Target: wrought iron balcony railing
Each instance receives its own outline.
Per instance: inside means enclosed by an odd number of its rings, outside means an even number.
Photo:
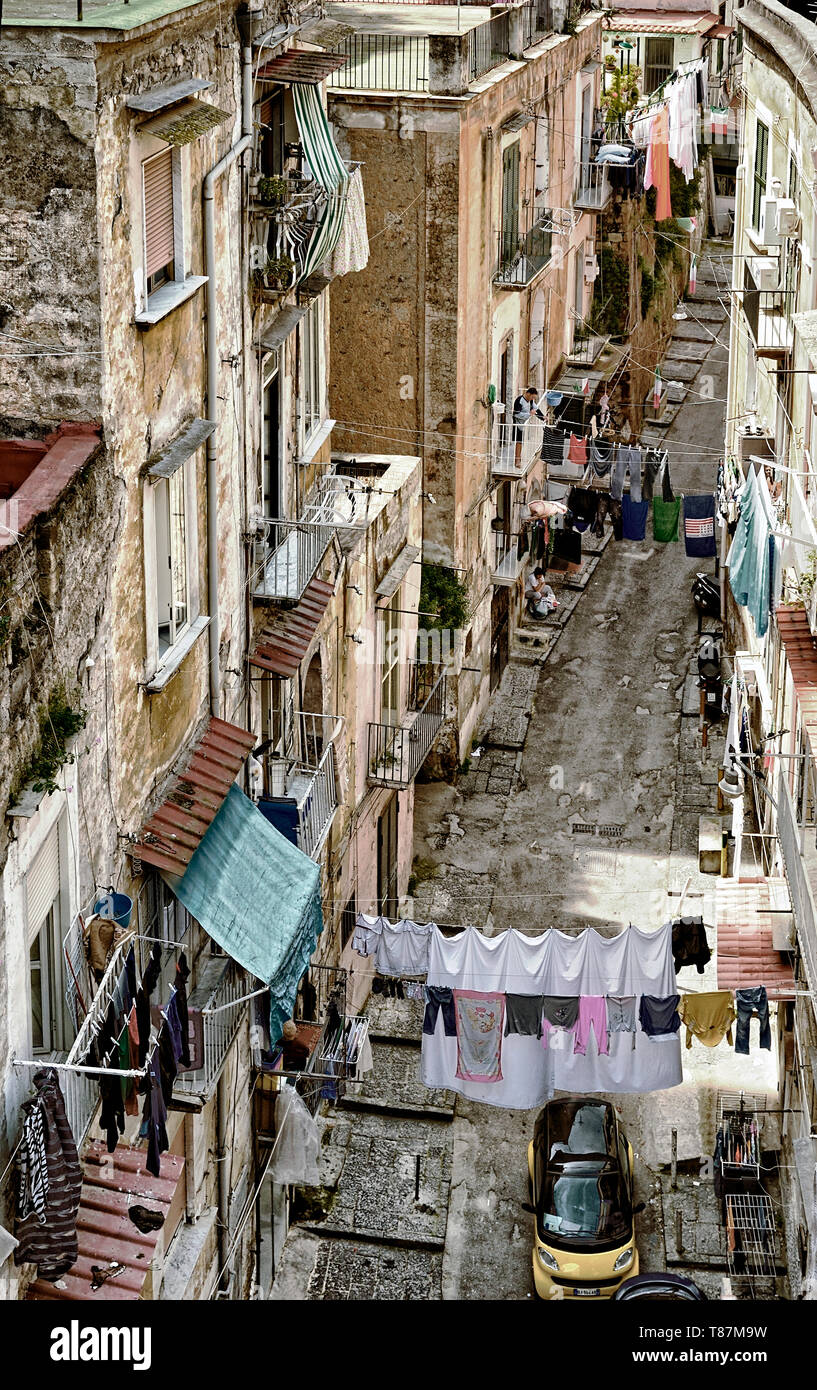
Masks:
[[[229,956],[200,957],[197,962],[197,986],[188,998],[188,1010],[201,1009],[203,1040],[203,1063],[200,1068],[179,1073],[174,1082],[174,1092],[207,1100],[213,1093],[227,1054],[248,1007],[246,997],[257,985],[251,976]]]
[[[410,672],[410,694],[406,714],[400,724],[370,723],[368,730],[368,765],[370,782],[399,789],[410,786],[428,754],[445,717],[446,680],[444,671],[434,665],[412,665]]]
[[[522,425],[516,425],[509,421],[497,421],[494,426],[491,466],[493,476],[503,478],[521,478],[526,476],[540,455],[543,438],[543,424],[534,416],[530,421]]]
[[[585,161],[579,167],[578,183],[573,200],[574,207],[583,211],[602,211],[610,201],[612,189],[609,181],[607,166],[603,164],[599,165],[591,161]]]
[[[305,855],[317,859],[329,833],[339,802],[336,773],[334,744],[342,729],[343,719],[335,716],[298,711],[296,715],[296,736],[291,756],[283,758],[265,754],[265,791],[259,802],[259,809],[271,823],[294,840]]]
[[[520,557],[519,550],[519,534],[496,531],[494,535],[494,566],[491,577],[494,585],[509,586],[515,584],[520,574],[527,550]]]
[[[776,289],[764,290],[745,288],[743,292],[743,308],[747,323],[754,339],[758,355],[772,357],[785,356],[793,350],[794,336],[792,314],[796,307],[796,296],[794,291],[789,289]]]
[[[529,229],[520,236],[510,235],[505,228],[499,234],[497,269],[494,278],[495,284],[512,288],[524,288],[546,266],[552,255],[553,224],[550,210],[536,208],[532,210],[535,219]]]

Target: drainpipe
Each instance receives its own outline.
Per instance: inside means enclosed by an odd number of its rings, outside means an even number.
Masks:
[[[229,1215],[230,1182],[229,1163],[230,1154],[227,1145],[227,1137],[230,1108],[230,1104],[224,1069],[217,1084],[217,1133],[216,1140],[218,1171],[218,1229],[219,1263],[221,1278],[226,1285],[229,1281],[229,1272],[225,1266],[230,1246]]]
[[[218,424],[219,416],[218,390],[217,297],[214,194],[217,180],[253,143],[252,107],[253,91],[253,68],[252,49],[242,33],[242,136],[205,177],[203,187],[203,225],[205,272],[207,277],[206,324],[207,417]],[[220,715],[220,671],[219,667],[220,627],[218,577],[218,544],[217,459],[218,429],[209,436],[206,446],[207,482],[208,605],[210,614],[209,637],[209,681],[211,714]]]

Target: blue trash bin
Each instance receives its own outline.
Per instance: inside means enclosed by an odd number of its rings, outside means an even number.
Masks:
[[[105,919],[112,920],[120,927],[127,928],[130,923],[133,906],[132,899],[127,895],[110,891],[108,895],[102,897],[95,902],[93,912]]]

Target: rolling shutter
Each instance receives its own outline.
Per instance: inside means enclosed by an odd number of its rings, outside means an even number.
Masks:
[[[146,277],[150,276],[174,260],[172,150],[169,149],[143,163],[145,251]]]
[[[60,890],[59,863],[59,835],[58,826],[54,826],[36,857],[26,877],[26,898],[29,935],[31,940],[40,928]]]

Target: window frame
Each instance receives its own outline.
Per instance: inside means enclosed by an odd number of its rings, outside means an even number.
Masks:
[[[752,196],[751,227],[757,233],[760,229],[761,203],[766,194],[768,175],[769,127],[761,120],[757,118],[752,180]],[[761,151],[762,153],[762,172],[761,169]]]
[[[143,502],[143,521],[145,593],[146,681],[148,685],[165,669],[175,669],[202,628],[209,620],[201,611],[201,593],[198,545],[198,514],[196,481],[198,450],[185,459],[170,479],[148,476],[144,481]],[[162,648],[160,634],[160,616],[159,545],[161,537],[157,519],[158,498],[165,483],[170,498],[170,485],[175,478],[177,487],[181,484],[184,503],[184,533],[187,611],[185,620],[174,631],[175,623],[170,624],[171,641]]]
[[[518,252],[520,233],[520,192],[522,172],[521,157],[521,143],[518,135],[503,145],[502,154],[500,197],[500,262],[503,267],[512,264]]]
[[[299,326],[300,344],[300,366],[299,377],[301,454],[306,454],[313,437],[320,431],[325,417],[325,373],[324,297],[323,293],[311,302]]]
[[[400,629],[402,584],[399,584],[395,592],[381,608],[379,624],[381,632],[379,674],[380,718],[381,724],[396,728],[400,726],[402,709],[401,696],[401,650]],[[393,705],[384,702],[384,692],[395,699]]]
[[[661,35],[654,35],[645,37],[644,46],[644,91],[647,96],[655,91],[671,75],[675,67],[675,45],[673,36]],[[650,61],[650,45],[662,45],[669,48],[669,63],[665,62]],[[652,71],[652,79],[648,82],[648,75]],[[659,74],[656,81],[655,74]]]

